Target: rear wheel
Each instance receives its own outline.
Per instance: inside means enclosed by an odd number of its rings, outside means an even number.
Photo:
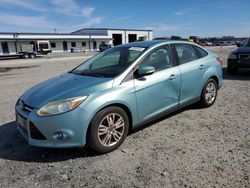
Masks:
[[[91,122],[88,133],[88,145],[95,151],[99,153],[106,153],[114,150],[120,146],[125,139],[128,133],[129,126],[129,122],[128,117],[125,111],[118,107],[112,106],[104,109],[98,112],[94,117]]]
[[[35,54],[30,54],[30,58],[34,59],[35,58]]]
[[[217,93],[218,87],[217,83],[214,79],[210,78],[206,83],[203,89],[201,94],[200,105],[203,107],[209,107],[213,105],[217,97]]]

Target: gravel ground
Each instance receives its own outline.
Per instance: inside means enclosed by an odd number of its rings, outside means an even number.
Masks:
[[[200,109],[195,106],[191,106],[146,125],[132,132],[127,138],[121,147],[115,151],[104,155],[97,155],[88,149],[47,149],[28,146],[22,136],[17,132],[14,120],[14,105],[19,95],[32,86],[42,81],[71,69],[80,63],[82,58],[56,58],[52,61],[46,61],[33,64],[28,68],[8,69],[0,73],[0,150],[0,187],[110,187],[233,187],[250,187],[250,118],[249,114],[250,108],[250,72],[245,71],[236,76],[230,76],[224,73],[224,86],[220,91],[216,102],[212,107],[205,109]],[[219,48],[208,48],[222,55],[225,64],[227,56],[232,47],[223,47],[221,52]]]

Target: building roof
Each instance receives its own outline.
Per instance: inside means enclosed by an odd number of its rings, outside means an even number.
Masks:
[[[0,40],[61,40],[59,39],[66,40],[71,40],[90,39],[111,39],[108,34],[108,30],[113,30],[132,31],[145,31],[150,32],[153,30],[139,29],[131,29],[105,28],[84,28],[79,30],[78,30],[71,33],[43,33],[23,32],[0,32]],[[89,31],[90,33],[87,32]]]
[[[128,31],[154,31],[151,29],[135,29],[121,28],[82,28],[84,29],[80,29],[71,33],[72,34],[78,33],[78,32],[82,31],[86,31],[101,30],[121,30],[125,31],[123,30]]]
[[[0,32],[0,36],[2,34],[10,34],[14,35],[12,34],[23,35],[73,35],[70,33],[39,33],[33,32],[35,33],[31,32]]]
[[[72,40],[91,39],[113,39],[106,35],[96,35],[93,37],[88,36],[90,35],[78,35],[66,33],[27,33],[18,33],[4,32],[0,32],[0,40]]]

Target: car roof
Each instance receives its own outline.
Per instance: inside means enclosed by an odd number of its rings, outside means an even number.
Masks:
[[[140,47],[145,48],[154,46],[160,44],[176,43],[190,43],[186,41],[177,40],[179,41],[173,40],[151,40],[149,41],[145,41],[133,42],[121,45],[117,45],[119,46],[128,47]]]

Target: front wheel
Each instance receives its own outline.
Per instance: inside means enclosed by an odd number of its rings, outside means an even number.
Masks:
[[[95,151],[99,153],[106,153],[114,150],[120,146],[125,139],[128,133],[129,127],[129,122],[128,117],[125,111],[118,107],[112,106],[104,109],[98,112],[91,121],[88,133],[88,145]]]
[[[29,56],[26,52],[23,56],[23,58],[28,59],[29,57]]]
[[[209,107],[213,105],[217,97],[218,86],[216,81],[214,79],[210,78],[206,83],[203,89],[201,94],[200,105],[203,107]]]

